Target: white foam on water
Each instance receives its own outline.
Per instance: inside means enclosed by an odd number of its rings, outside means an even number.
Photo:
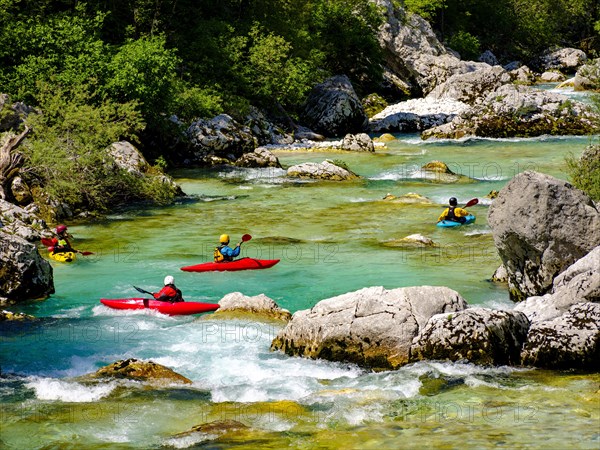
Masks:
[[[492,230],[490,229],[474,229],[476,230],[472,230],[465,233],[464,232],[465,236],[475,236],[492,234]]]
[[[85,306],[82,306],[70,309],[58,314],[54,314],[50,317],[57,318],[77,318],[81,317],[82,312],[83,312],[88,308]]]
[[[163,446],[171,447],[179,449],[183,449],[191,447],[201,443],[217,439],[219,436],[215,434],[209,434],[201,432],[197,432],[181,437],[176,437],[168,439],[163,442]]]
[[[33,389],[38,400],[57,400],[65,402],[73,402],[73,403],[97,401],[109,395],[117,386],[116,382],[112,382],[104,383],[99,385],[87,386],[74,382],[70,382],[49,378],[41,378],[33,377],[26,384],[27,387]]]

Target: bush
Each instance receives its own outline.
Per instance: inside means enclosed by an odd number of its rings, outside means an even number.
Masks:
[[[585,192],[595,201],[600,201],[600,145],[591,145],[587,148],[579,159],[576,159],[572,153],[566,158],[567,168],[567,173],[572,184],[579,189]]]
[[[463,60],[476,60],[480,52],[480,47],[478,38],[467,32],[461,31],[454,34],[449,40],[448,45],[454,50],[458,52]]]
[[[120,104],[107,100],[97,107],[88,104],[90,95],[86,85],[66,91],[57,85],[45,85],[40,88],[40,104],[43,114],[32,114],[26,120],[35,133],[23,144],[26,160],[24,170],[30,180],[34,180],[50,197],[68,205],[74,212],[87,211],[94,213],[105,213],[112,207],[136,200],[151,200],[162,204],[173,198],[175,193],[170,185],[162,183],[159,177],[138,178],[115,166],[105,150],[111,143],[124,139],[136,141],[137,132],[141,131],[144,125],[134,102]]]

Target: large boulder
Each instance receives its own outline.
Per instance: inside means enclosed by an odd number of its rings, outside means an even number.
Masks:
[[[474,106],[456,117],[449,123],[426,130],[422,135],[423,140],[430,137],[443,138],[460,138],[466,136],[475,136],[501,138],[518,136],[527,137],[543,135],[586,135],[592,133],[600,116],[587,105],[574,101],[566,96],[525,86],[508,84],[499,87]]]
[[[18,236],[30,242],[34,242],[45,236],[49,236],[51,233],[48,229],[45,221],[41,219],[32,211],[32,207],[23,208],[1,199],[0,200],[0,221],[3,225],[3,230],[5,233]]]
[[[491,227],[496,247],[507,271],[510,295],[513,300],[519,301],[531,296],[543,295],[551,289],[555,277],[600,244],[600,214],[593,202],[587,195],[566,182],[550,176],[531,171],[526,171],[514,177],[501,191],[490,207],[488,215],[488,223]]]
[[[473,72],[455,74],[434,88],[427,97],[437,101],[449,99],[472,105],[481,101],[491,92],[503,85],[511,82],[511,77],[509,73],[500,66],[487,66]]]
[[[368,119],[364,111],[362,104],[347,76],[335,76],[318,85],[311,91],[305,104],[302,115],[303,123],[311,129],[326,136],[334,137],[366,130]]]
[[[278,159],[271,151],[264,147],[258,147],[253,152],[245,153],[235,161],[234,165],[239,167],[256,168],[261,168],[270,167],[281,168],[281,165]]]
[[[239,292],[235,292],[225,295],[219,302],[219,309],[209,316],[211,319],[224,318],[250,318],[255,321],[258,318],[288,322],[291,318],[291,313],[287,310],[280,307],[275,301],[263,294],[252,296],[247,296]]]
[[[371,138],[368,134],[364,133],[355,134],[347,134],[343,139],[341,144],[341,148],[348,151],[367,152],[374,152],[375,150],[373,142]]]
[[[245,153],[251,152],[256,148],[258,143],[249,127],[238,123],[230,116],[226,114],[221,114],[209,120],[203,119],[192,123],[188,129],[187,134],[191,143],[195,161],[202,163],[208,161],[213,157],[221,158],[229,161],[234,161]]]
[[[583,303],[572,306],[565,314],[552,320],[533,323],[522,351],[522,364],[551,369],[568,369],[573,368],[597,371],[600,358],[600,303]]]
[[[596,91],[600,91],[600,58],[598,58],[581,67],[576,73],[574,81],[574,91],[580,91],[589,90]]]
[[[244,120],[244,125],[248,127],[261,146],[270,144],[281,145],[292,144],[294,140],[294,137],[268,119],[263,112],[255,107],[251,106],[247,115]]]
[[[354,172],[331,161],[326,160],[320,163],[308,162],[299,164],[292,166],[287,169],[287,176],[295,178],[325,180],[336,181],[353,180],[359,178]]]
[[[444,82],[454,74],[471,72],[490,66],[486,63],[463,61],[455,54],[448,50],[439,40],[428,22],[416,14],[406,12],[403,8],[397,6],[398,2],[391,0],[373,0],[380,8],[384,17],[384,22],[378,33],[379,42],[384,51],[385,61],[389,71],[397,75],[406,82],[415,96],[426,95],[438,85]]]
[[[451,313],[464,309],[467,303],[457,292],[445,287],[419,286],[387,290],[382,287],[370,287],[321,301],[311,309],[296,312],[287,326],[278,333],[271,346],[271,350],[280,350],[291,356],[300,356],[338,361],[347,361],[378,370],[394,369],[409,362],[411,342],[421,329],[433,315],[440,313]]]
[[[537,67],[542,71],[549,71],[556,70],[567,73],[572,73],[574,72],[587,61],[587,56],[583,50],[572,48],[562,48],[558,49],[550,49],[534,61]]]
[[[113,163],[119,168],[138,178],[152,178],[156,177],[160,182],[169,186],[176,195],[184,195],[183,191],[170,176],[166,175],[156,168],[151,167],[143,155],[134,145],[127,141],[119,141],[111,144],[107,149],[107,153],[111,158]]]
[[[415,361],[428,359],[457,361],[464,360],[474,363],[486,365],[516,365],[520,363],[520,352],[529,327],[529,321],[523,313],[511,311],[501,311],[484,308],[476,307],[449,314],[440,314],[433,316],[415,339],[411,348],[411,360]]]
[[[0,228],[0,301],[17,302],[32,299],[44,298],[55,292],[53,281],[53,271],[50,263],[41,257],[35,245],[16,235],[9,235]]]
[[[578,303],[593,302],[600,302],[600,245],[569,267],[555,278],[550,293],[542,296],[529,297],[525,301],[518,304],[514,309],[525,313],[531,322],[536,322],[552,320],[566,313],[571,306]]]

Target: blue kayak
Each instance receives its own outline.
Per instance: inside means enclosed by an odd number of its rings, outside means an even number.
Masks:
[[[464,223],[448,220],[444,220],[437,223],[438,228],[439,227],[455,227],[460,226],[466,224],[470,224],[475,222],[476,218],[474,215],[468,214],[470,215],[465,216],[466,221]]]

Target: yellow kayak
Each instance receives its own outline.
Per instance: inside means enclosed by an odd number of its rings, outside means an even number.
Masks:
[[[56,261],[63,262],[71,262],[75,261],[76,257],[76,256],[75,252],[58,252],[60,253],[49,252],[49,257],[54,260]]]

